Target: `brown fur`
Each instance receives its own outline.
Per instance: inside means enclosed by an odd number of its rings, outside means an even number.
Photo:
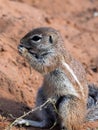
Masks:
[[[80,101],[80,100],[74,98],[70,99],[68,102],[64,102],[67,104],[65,105],[63,104],[65,103],[61,104],[60,108],[59,112],[60,110],[61,119],[64,125],[69,130],[79,130],[81,125],[83,124],[85,118],[86,112],[86,106],[84,105],[85,104]],[[63,112],[66,111],[66,113]],[[67,118],[65,118],[66,115]]]

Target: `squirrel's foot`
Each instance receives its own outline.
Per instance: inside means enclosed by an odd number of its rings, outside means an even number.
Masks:
[[[19,119],[18,121],[18,118],[15,122],[15,125],[20,125],[31,126],[31,121],[29,120],[23,119]]]

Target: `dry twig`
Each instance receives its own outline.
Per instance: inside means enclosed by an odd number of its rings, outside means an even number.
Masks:
[[[5,130],[11,130],[14,125],[20,120],[31,113],[39,109],[41,110],[41,109],[49,103],[52,103],[56,113],[58,113],[55,105],[55,99],[53,99],[49,98],[48,100],[38,107],[37,107],[26,113],[18,118],[16,118],[16,120],[9,125]],[[56,125],[56,121],[51,128],[49,129],[51,129]]]

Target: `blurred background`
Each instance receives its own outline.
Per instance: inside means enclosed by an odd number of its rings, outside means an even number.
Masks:
[[[87,78],[89,83],[92,83],[98,86],[98,0],[0,0],[0,130],[4,130],[12,120],[12,116],[17,117],[21,115],[25,112],[28,111],[29,107],[33,108],[35,101],[36,93],[38,89],[42,82],[42,76],[38,73],[32,69],[30,74],[30,67],[26,61],[18,54],[17,47],[21,39],[26,33],[34,28],[42,26],[47,26],[52,27],[60,31],[63,38],[65,42],[65,46],[76,59],[80,61],[83,65],[87,73]],[[83,130],[87,127],[95,128],[98,127],[98,123],[94,122],[91,124],[86,124],[83,128]],[[32,130],[29,128],[20,128],[20,130]],[[19,130],[19,128],[14,127],[13,130]]]

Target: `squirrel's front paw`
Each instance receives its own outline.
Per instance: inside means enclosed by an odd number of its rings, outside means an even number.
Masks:
[[[29,126],[30,125],[28,120],[24,119],[20,119],[15,121],[15,125],[22,125]]]

